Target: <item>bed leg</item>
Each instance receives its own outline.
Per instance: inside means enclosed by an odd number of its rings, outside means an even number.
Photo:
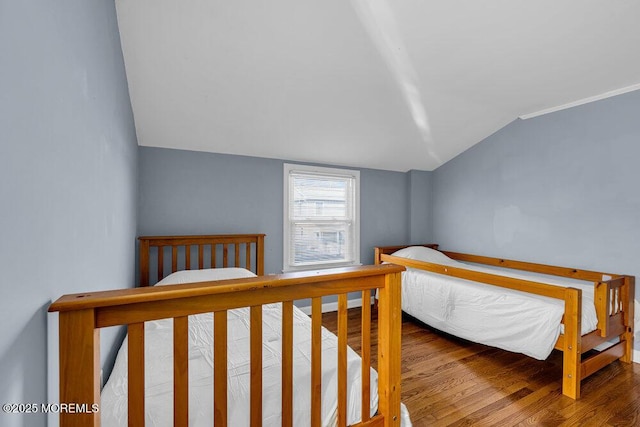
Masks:
[[[567,396],[573,399],[579,399],[580,395],[581,371],[581,291],[577,289],[567,288],[565,292],[564,334],[563,365],[563,374],[562,393]]]
[[[99,411],[100,398],[99,329],[94,329],[95,317],[93,308],[75,311],[61,312],[59,316],[59,334],[60,346],[59,351],[60,361],[60,402],[75,404],[73,411],[60,411],[60,425],[64,427],[100,426]]]
[[[631,276],[625,276],[624,284],[622,288],[622,292],[621,296],[624,315],[625,332],[622,337],[625,341],[625,352],[623,356],[620,360],[627,363],[631,363],[633,360],[634,334],[634,307],[635,285],[635,277]]]
[[[400,396],[401,390],[400,386],[401,374],[401,329],[402,325],[401,306],[401,294],[400,290],[401,276],[399,272],[385,275],[385,287],[379,290],[378,335],[378,366],[379,378],[378,382],[379,398],[379,410],[384,416],[384,427],[399,427],[401,418],[400,409]]]

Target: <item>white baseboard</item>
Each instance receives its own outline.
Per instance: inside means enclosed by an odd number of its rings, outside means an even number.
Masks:
[[[326,303],[322,304],[322,313],[338,311],[338,305],[337,300],[336,302]],[[355,299],[349,299],[347,302],[347,308],[353,308],[362,306],[362,298],[357,298]],[[311,306],[305,306],[297,308],[301,309],[306,315],[311,315]],[[375,298],[372,295],[371,300],[371,304],[373,304]]]

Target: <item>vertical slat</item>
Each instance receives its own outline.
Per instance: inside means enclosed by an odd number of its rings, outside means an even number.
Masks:
[[[311,427],[317,427],[321,425],[321,399],[322,395],[321,372],[321,338],[322,316],[322,297],[316,297],[312,299],[312,328],[311,351]]]
[[[215,244],[211,244],[211,268],[216,268],[216,261],[217,249],[217,245]]]
[[[144,239],[140,239],[139,249],[140,253],[140,286],[149,286],[149,241]]]
[[[338,338],[337,362],[338,370],[337,415],[337,421],[340,426],[346,425],[347,415],[347,294],[340,294],[338,297]]]
[[[262,426],[262,340],[263,336],[262,325],[262,306],[252,306],[250,310],[250,342],[251,372],[250,376],[251,380],[250,391],[250,409],[251,427]]]
[[[189,390],[188,379],[188,316],[175,317],[173,321],[174,345],[174,426],[188,426],[188,416],[189,398],[188,394]]]
[[[401,314],[400,273],[385,274],[385,286],[379,289],[378,318],[378,369],[379,377],[378,382],[379,412],[384,415],[384,427],[400,427],[400,418],[401,340]]]
[[[282,326],[282,427],[292,427],[293,425],[293,342],[293,301],[284,301],[282,304],[282,317],[283,321]]]
[[[566,288],[565,293],[564,334],[563,365],[563,381],[562,390],[563,394],[571,398],[576,399],[580,398],[580,382],[582,377],[580,368],[581,360],[581,291],[573,288]]]
[[[198,247],[198,263],[199,269],[203,269],[204,267],[204,246],[201,244],[199,244]]]
[[[245,243],[245,256],[246,258],[245,263],[245,267],[247,270],[251,270],[251,243]]]
[[[214,312],[214,423],[215,427],[227,427],[227,311]]]
[[[367,422],[370,418],[370,375],[371,353],[371,290],[364,290],[362,293],[362,308],[361,331],[361,353],[362,363],[361,367],[362,387],[362,422]]]
[[[132,427],[145,425],[145,369],[144,346],[144,323],[136,323],[128,325],[128,405],[128,426]]]
[[[235,243],[234,246],[235,258],[235,262],[234,267],[240,267],[240,247],[239,243]]]
[[[191,268],[191,245],[187,245],[189,244],[185,245],[185,270],[190,270]]]
[[[60,402],[72,402],[76,404],[87,404],[89,408],[100,403],[100,386],[99,382],[100,374],[100,335],[98,329],[94,329],[95,317],[93,308],[68,312],[59,312],[59,345],[60,381]],[[100,426],[99,413],[92,411],[86,411],[89,413],[75,413],[63,411],[60,414],[60,425],[68,427]]]
[[[384,249],[377,247],[373,249],[375,254],[374,257],[374,264],[379,266],[382,262],[381,257],[384,253]],[[379,299],[375,297],[373,305],[374,305],[374,309],[376,309],[377,310]]]
[[[177,271],[177,246],[172,246],[172,273]]]
[[[158,249],[157,256],[158,260],[157,265],[157,281],[163,280],[164,276],[164,246],[158,246],[157,249]]]
[[[223,244],[223,267],[226,268],[228,267],[228,244]]]
[[[260,276],[264,275],[264,236],[258,236],[256,246],[256,275]]]

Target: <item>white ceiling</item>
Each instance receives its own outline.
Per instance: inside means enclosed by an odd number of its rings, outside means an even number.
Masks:
[[[501,0],[432,1],[342,0],[115,0],[139,145],[153,146],[402,171],[413,169],[433,170],[517,118],[611,92],[617,93],[640,88],[640,0],[549,0],[527,1]]]

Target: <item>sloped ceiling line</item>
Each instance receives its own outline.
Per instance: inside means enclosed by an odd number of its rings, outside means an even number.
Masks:
[[[282,0],[266,2],[211,0],[115,0],[122,46],[139,145],[398,171],[435,169],[519,117],[526,117],[597,99],[601,95],[640,87],[640,24],[640,1],[554,0],[519,2],[508,0],[408,1],[372,0],[328,0],[316,1]]]
[[[363,26],[366,30],[380,54],[389,68],[404,99],[415,124],[426,147],[427,154],[435,161],[437,167],[443,163],[436,150],[427,113],[419,88],[418,77],[408,53],[401,35],[398,30],[395,18],[386,0],[352,0],[352,3]]]

